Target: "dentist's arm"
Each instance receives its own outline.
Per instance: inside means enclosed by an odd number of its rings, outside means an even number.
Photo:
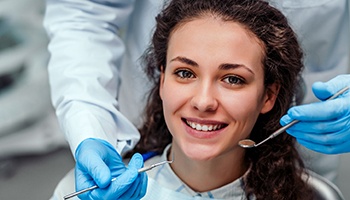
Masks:
[[[295,119],[300,120],[299,122],[287,130],[287,133],[295,137],[299,143],[308,148],[315,151],[327,154],[336,154],[350,152],[350,90],[347,91],[334,100],[324,101],[325,100],[340,90],[347,86],[350,86],[350,75],[340,75],[325,83],[319,82],[314,83],[312,88],[315,96],[322,101],[310,104],[297,106],[290,108],[287,114],[281,118],[280,124],[284,125]]]
[[[120,154],[132,148],[139,139],[139,134],[137,130],[116,108],[118,104],[116,99],[119,82],[119,67],[124,51],[124,45],[118,34],[121,27],[128,23],[129,16],[132,11],[134,0],[112,0],[47,0],[44,25],[50,38],[49,50],[51,55],[48,68],[52,99],[60,125],[70,145],[71,150],[76,159],[76,180],[77,188],[83,188],[87,183],[94,182],[106,190],[104,199],[114,198],[125,193],[118,187],[114,187],[115,183],[110,182],[111,173],[116,176],[124,174],[124,170],[114,170],[117,168],[126,169],[121,160]],[[129,172],[125,175],[127,180],[133,180],[128,186],[137,185],[145,180],[142,177]],[[102,193],[93,191],[89,194],[95,197]],[[90,138],[96,138],[92,142]]]
[[[99,138],[107,141],[117,148],[119,153],[132,149],[139,138],[139,134],[136,129],[116,108],[118,104],[116,98],[119,87],[119,66],[125,50],[123,41],[118,35],[121,27],[125,26],[133,9],[133,0],[126,1],[122,0],[105,1],[101,0],[47,0],[44,25],[50,38],[49,49],[50,59],[48,68],[52,102],[57,114],[59,122],[74,154],[78,145],[87,138]]]

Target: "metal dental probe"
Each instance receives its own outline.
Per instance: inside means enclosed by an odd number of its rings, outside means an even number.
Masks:
[[[147,166],[139,169],[138,172],[139,173],[145,172],[150,170],[156,167],[169,163],[173,163],[174,159],[174,154],[172,154],[172,160],[168,161],[164,161]],[[99,188],[98,185],[95,185],[88,188],[72,193],[65,196],[64,195],[64,200],[66,200],[78,195],[79,195],[88,191]],[[115,177],[111,179],[112,182],[118,179]]]
[[[293,120],[293,121],[288,124],[287,124],[279,129],[273,133],[268,137],[259,143],[257,144],[253,141],[249,139],[244,139],[239,141],[239,146],[241,146],[243,148],[251,148],[256,147],[275,137],[279,135],[289,128],[293,125],[299,122],[299,120]],[[349,89],[349,86],[347,86],[336,93],[329,98],[328,97],[327,101],[330,100],[334,99],[340,95],[342,94]]]

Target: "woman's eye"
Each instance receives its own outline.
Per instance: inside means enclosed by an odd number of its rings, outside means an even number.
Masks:
[[[194,76],[192,72],[188,70],[178,70],[174,73],[181,78],[186,79],[193,78]]]
[[[245,83],[244,79],[241,78],[236,76],[229,76],[225,78],[224,77],[223,81],[231,85],[241,85]]]

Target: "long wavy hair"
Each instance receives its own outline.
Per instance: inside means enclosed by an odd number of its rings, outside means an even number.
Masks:
[[[280,127],[279,120],[291,105],[303,67],[303,54],[294,32],[289,25],[287,20],[282,13],[264,1],[259,0],[174,0],[167,3],[165,8],[156,18],[156,27],[150,46],[144,54],[145,70],[153,85],[149,94],[145,110],[144,123],[140,129],[141,139],[133,151],[129,155],[135,152],[145,153],[152,151],[160,154],[168,144],[172,142],[172,137],[165,123],[161,99],[159,95],[161,65],[166,69],[166,56],[170,34],[176,27],[189,21],[208,16],[214,16],[224,21],[234,22],[240,24],[261,41],[264,51],[264,57],[262,61],[264,69],[264,84],[265,88],[276,82],[280,87],[275,104],[272,110],[265,114],[260,114],[250,136],[251,140],[258,141],[263,140]],[[263,144],[257,148],[246,149],[245,162],[252,167],[244,180],[244,187],[248,200],[252,195],[259,199],[270,199],[279,200],[286,199],[301,200],[312,199],[312,192],[301,176],[305,172],[304,165],[295,147],[295,139],[285,133]]]

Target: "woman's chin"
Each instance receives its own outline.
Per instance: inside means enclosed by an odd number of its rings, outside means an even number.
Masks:
[[[213,148],[208,148],[198,147],[191,145],[192,146],[183,149],[184,154],[190,159],[196,161],[207,161],[212,159],[220,155],[219,154],[219,153],[214,151]]]

